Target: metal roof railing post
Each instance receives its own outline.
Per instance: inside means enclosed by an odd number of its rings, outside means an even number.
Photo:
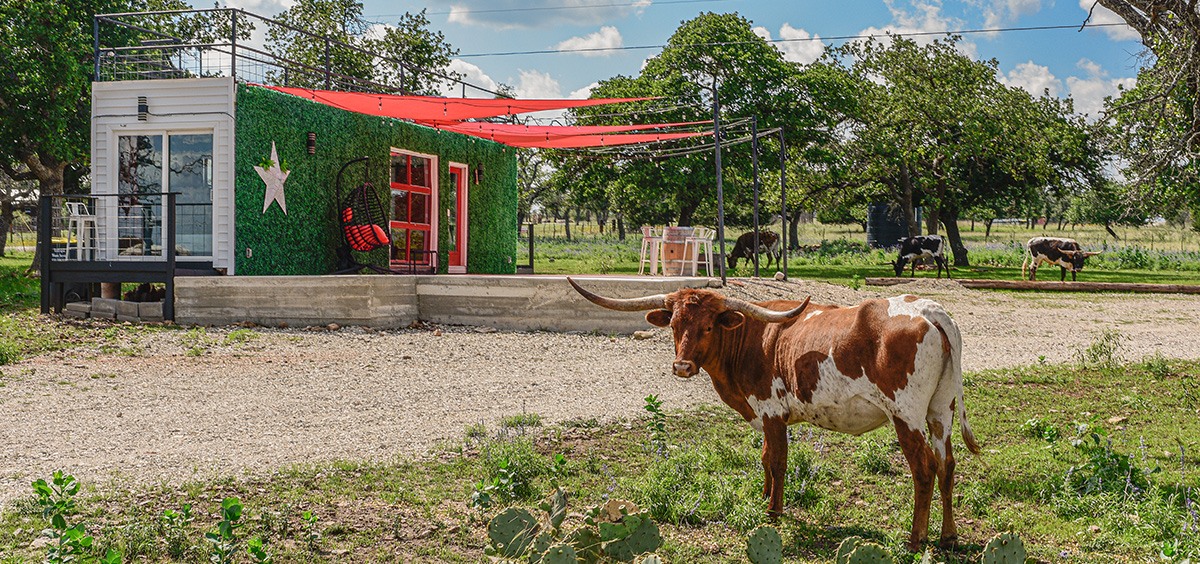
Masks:
[[[721,255],[720,266],[722,285],[726,284],[727,280],[726,273],[726,259],[724,221],[723,192],[721,158],[720,115],[720,110],[717,79],[714,74],[712,89],[714,99],[713,104],[714,126],[715,156],[718,208],[718,235]]]
[[[230,37],[231,47],[231,76],[236,83],[237,39],[237,10],[230,10],[231,20],[231,33]]]
[[[755,278],[761,277],[759,269],[760,265],[759,256],[760,245],[759,236],[759,178],[758,155],[757,122],[756,115],[751,117],[752,140],[751,145],[753,168],[753,186],[754,204],[753,208],[754,250],[752,255],[754,259],[754,264]]]

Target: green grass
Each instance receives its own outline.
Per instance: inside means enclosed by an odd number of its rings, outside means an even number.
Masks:
[[[665,542],[659,552],[666,562],[744,562],[744,534],[763,521],[761,437],[724,405],[670,413],[667,455],[654,452],[644,425],[547,425],[522,434],[474,429],[464,441],[449,443],[428,456],[380,461],[349,461],[291,467],[254,476],[232,476],[177,484],[119,486],[107,491],[86,483],[79,514],[102,549],[113,545],[126,551],[126,561],[168,562],[173,551],[186,562],[204,561],[202,533],[215,527],[214,511],[222,497],[239,496],[247,510],[240,536],[266,536],[278,562],[485,562],[486,519],[508,503],[534,507],[555,480],[571,492],[569,511],[578,512],[609,497],[629,499],[650,510],[661,523]],[[967,374],[966,402],[970,421],[985,451],[982,459],[971,457],[959,443],[956,509],[962,548],[935,555],[949,563],[977,562],[984,543],[998,531],[1017,530],[1037,561],[1080,563],[1156,561],[1164,545],[1179,544],[1194,557],[1199,553],[1196,516],[1185,511],[1184,499],[1200,503],[1200,362],[1153,358],[1101,368],[1072,365],[1040,365]],[[803,425],[791,428],[785,515],[779,523],[787,562],[827,563],[842,538],[856,534],[880,543],[902,562],[912,561],[904,549],[912,508],[912,483],[890,426],[855,438]],[[0,513],[0,550],[9,562],[39,562],[43,555],[26,547],[46,525],[28,499],[20,499]],[[514,484],[491,510],[474,510],[466,503],[480,483],[500,476]],[[164,510],[176,510],[191,504],[197,521],[169,539],[158,523]],[[304,511],[314,514],[319,539],[310,543]],[[941,507],[935,498],[930,535],[937,536]],[[556,468],[555,454],[563,454],[566,463]]]

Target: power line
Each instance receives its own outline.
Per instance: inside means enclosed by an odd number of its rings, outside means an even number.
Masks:
[[[473,10],[468,11],[472,14],[547,11],[588,9],[618,7],[631,8],[678,4],[687,4],[737,1],[735,0],[670,0],[660,1],[656,0],[652,3],[628,2],[620,3],[592,4],[572,6],[556,6],[521,8]],[[364,15],[364,17],[377,17],[382,18],[403,16],[407,14],[374,14]],[[426,12],[426,15],[451,15],[454,11],[442,11],[440,12]]]
[[[1093,28],[1128,25],[1125,23],[1089,23],[1082,26],[1078,25],[1033,26],[1023,27],[977,29],[897,33],[868,34],[822,37],[815,35],[808,38],[799,38],[762,40],[771,43],[807,42],[816,41],[841,41],[859,39],[869,39],[893,36],[900,37],[912,37],[946,35],[959,35],[1008,32],[1053,30]],[[460,54],[456,58],[502,56],[574,53],[624,51],[655,49],[666,49],[668,44],[568,49],[558,49],[466,54]],[[677,46],[685,48],[752,44],[758,41],[716,42],[688,44]]]

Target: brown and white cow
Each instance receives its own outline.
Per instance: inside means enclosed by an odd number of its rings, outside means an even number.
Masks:
[[[705,369],[721,399],[764,435],[762,458],[765,474],[764,497],[769,497],[768,513],[775,517],[782,512],[787,460],[787,426],[805,421],[830,430],[859,435],[891,422],[912,472],[915,488],[914,514],[908,547],[915,552],[927,537],[929,514],[935,478],[939,484],[943,513],[940,544],[953,547],[957,538],[952,506],[955,462],[950,445],[955,414],[961,415],[961,434],[970,452],[980,452],[966,419],[961,372],[961,336],[946,310],[932,301],[911,296],[868,300],[851,308],[780,300],[754,304],[705,290],[683,289],[672,293],[632,299],[616,299],[597,296],[567,279],[584,298],[607,308],[625,311],[647,310],[648,323],[673,329],[676,355],[672,370],[679,377],[690,377]]]
[[[1076,241],[1069,238],[1047,237],[1033,237],[1026,244],[1027,253],[1022,266],[1022,275],[1029,280],[1036,280],[1037,267],[1044,262],[1060,266],[1062,273],[1059,281],[1065,281],[1065,275],[1069,269],[1075,282],[1076,274],[1083,269],[1085,258],[1100,254],[1099,252],[1083,252]],[[1029,268],[1027,277],[1027,264]]]
[[[781,256],[779,241],[779,235],[773,232],[765,231],[758,232],[759,244],[756,252],[754,242],[755,232],[747,232],[738,237],[734,246],[728,256],[728,265],[730,269],[736,268],[737,258],[743,258],[752,261],[757,254],[767,254],[767,259],[765,264],[769,267],[773,258],[777,267],[779,267]]]

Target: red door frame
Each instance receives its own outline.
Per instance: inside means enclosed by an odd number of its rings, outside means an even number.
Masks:
[[[458,178],[452,188],[455,192],[456,197],[455,201],[456,209],[455,237],[456,249],[448,253],[448,273],[466,273],[466,269],[468,253],[468,168],[465,164],[450,162],[448,166],[451,178]]]

